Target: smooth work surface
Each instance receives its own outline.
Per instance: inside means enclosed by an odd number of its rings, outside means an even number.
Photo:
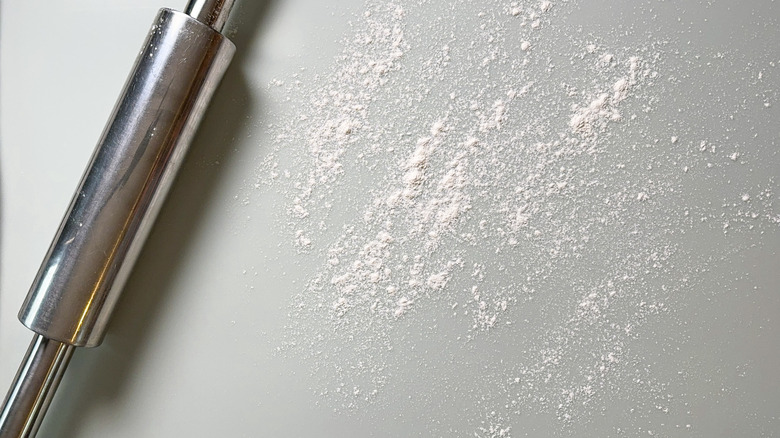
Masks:
[[[76,351],[39,436],[87,437],[250,436],[420,436],[518,437],[525,436],[777,436],[780,432],[780,261],[780,181],[780,6],[776,2],[548,1],[370,1],[326,2],[298,1],[238,2],[225,31],[238,49],[121,299],[103,346]],[[15,317],[158,8],[185,6],[157,1],[3,1],[0,10],[0,386],[5,391],[32,335]]]

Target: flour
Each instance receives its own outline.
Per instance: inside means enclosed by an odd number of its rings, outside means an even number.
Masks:
[[[677,301],[695,282],[697,272],[678,267],[693,257],[675,233],[706,224],[731,234],[775,227],[780,220],[772,204],[772,183],[730,195],[725,205],[708,209],[677,205],[683,183],[728,165],[739,167],[746,157],[721,142],[676,125],[674,135],[649,128],[671,75],[660,60],[665,42],[654,42],[645,47],[617,47],[585,37],[563,38],[563,17],[571,11],[571,2],[493,2],[452,6],[423,32],[409,23],[426,2],[369,2],[331,72],[309,87],[286,80],[275,81],[279,93],[307,96],[296,121],[274,128],[279,150],[296,149],[296,164],[284,170],[268,164],[266,177],[284,191],[292,244],[321,262],[290,308],[289,341],[280,351],[292,357],[303,356],[323,382],[313,390],[342,411],[369,409],[374,404],[413,403],[398,396],[404,385],[429,385],[397,372],[416,351],[412,339],[437,339],[444,356],[485,358],[440,363],[438,355],[416,364],[434,376],[466,374],[482,397],[469,400],[469,428],[454,436],[508,437],[517,428],[510,424],[527,413],[556,417],[559,435],[600,415],[601,400],[624,400],[639,411],[625,421],[632,427],[646,420],[645,405],[662,412],[681,408],[667,397],[671,383],[656,380],[636,348],[654,322],[673,320]],[[453,397],[452,390],[437,390],[407,408],[421,411],[433,399]],[[349,205],[349,218],[334,218],[338,205]],[[455,337],[437,329],[441,323],[456,332]]]
[[[619,105],[628,95],[630,87],[636,84],[640,61],[638,57],[630,57],[628,64],[627,76],[619,78],[612,86],[612,94],[606,93],[601,93],[585,107],[573,106],[575,113],[568,123],[574,132],[584,136],[596,135],[600,131],[604,130],[608,122],[620,121],[623,117],[618,110]],[[611,64],[614,58],[611,54],[605,55]]]

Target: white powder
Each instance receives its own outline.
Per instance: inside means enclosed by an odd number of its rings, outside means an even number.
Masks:
[[[573,106],[575,113],[569,121],[569,125],[574,132],[584,136],[592,136],[605,129],[608,122],[621,121],[622,117],[618,109],[619,105],[628,95],[631,86],[636,84],[638,71],[640,62],[638,57],[631,57],[628,62],[627,75],[617,80],[612,86],[612,94],[602,92],[585,107]],[[614,55],[605,55],[606,59],[612,62]]]
[[[446,286],[448,279],[448,272],[443,272],[441,273],[433,274],[428,277],[426,284],[431,289],[438,290],[442,289]]]
[[[684,127],[675,127],[675,136],[649,134],[654,108],[664,96],[659,50],[656,46],[625,48],[578,40],[566,47],[555,18],[572,10],[566,2],[508,2],[456,6],[441,11],[442,18],[421,34],[406,23],[425,2],[371,3],[348,39],[332,73],[308,87],[281,80],[277,92],[313,96],[293,123],[274,128],[278,151],[297,150],[297,161],[289,170],[268,166],[268,178],[283,189],[288,199],[284,221],[291,223],[292,243],[323,262],[291,306],[289,355],[301,354],[313,364],[313,374],[327,376],[315,392],[347,411],[393,398],[404,353],[414,350],[399,327],[417,327],[420,335],[443,336],[433,329],[443,320],[461,329],[455,338],[441,341],[455,358],[465,351],[491,356],[488,340],[505,350],[522,351],[522,356],[494,357],[469,384],[488,393],[468,408],[470,429],[456,436],[509,437],[513,420],[528,413],[556,415],[562,428],[603,415],[596,404],[609,397],[670,409],[664,383],[651,381],[635,350],[645,324],[671,317],[674,301],[692,286],[694,274],[676,266],[688,256],[673,231],[711,222],[731,233],[779,224],[780,216],[771,211],[771,190],[731,195],[726,213],[674,206],[682,182],[699,176],[709,162],[731,163],[742,156],[738,151],[725,156],[717,142],[692,136]],[[472,372],[462,363],[444,367],[433,359],[420,365],[433,375]],[[474,20],[476,32],[464,36],[451,13]],[[330,224],[332,214],[349,203],[349,216],[341,227]],[[562,68],[583,81],[563,84],[554,73]],[[566,62],[554,64],[551,46]],[[433,393],[427,397],[447,399],[448,393]]]

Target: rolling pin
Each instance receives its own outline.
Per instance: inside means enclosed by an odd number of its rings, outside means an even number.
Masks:
[[[206,109],[235,52],[235,46],[221,33],[233,5],[233,0],[190,0],[183,12],[162,8],[158,14],[56,234],[19,313],[19,320],[35,334],[0,410],[0,438],[34,437],[76,347],[94,347],[101,344],[114,307]]]

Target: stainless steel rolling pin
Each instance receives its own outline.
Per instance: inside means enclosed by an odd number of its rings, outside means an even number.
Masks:
[[[221,32],[233,5],[233,0],[191,0],[183,13],[164,8],[159,12],[75,194],[19,314],[20,321],[35,334],[0,411],[0,438],[34,437],[76,347],[94,347],[102,342],[112,311],[208,104],[234,53],[235,47]]]

